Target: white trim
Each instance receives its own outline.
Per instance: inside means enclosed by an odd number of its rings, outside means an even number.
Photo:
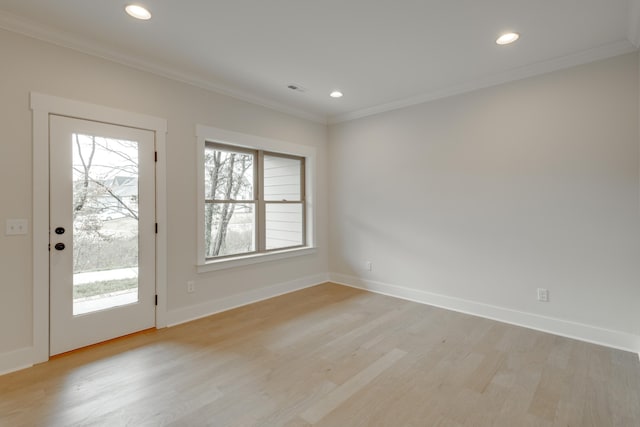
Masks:
[[[208,261],[203,265],[197,265],[197,272],[202,273],[221,270],[223,269],[234,268],[253,264],[307,255],[314,254],[317,250],[313,247],[303,247],[292,249],[265,253],[261,253],[219,260]]]
[[[627,36],[629,40],[636,48],[640,48],[640,0],[629,0],[629,16]]]
[[[253,149],[259,149],[297,156],[314,157],[316,153],[315,147],[288,142],[259,136],[232,131],[211,126],[197,124],[196,127],[196,136],[205,140],[211,140],[225,144],[238,146]]]
[[[156,328],[166,327],[166,308],[167,282],[166,265],[167,249],[166,222],[166,139],[167,123],[165,119],[87,103],[31,92],[31,108],[33,112],[33,244],[33,346],[32,363],[40,363],[49,359],[49,191],[49,115],[54,114],[83,119],[104,122],[154,131],[159,159],[156,169],[156,216],[160,225],[156,240],[156,291],[159,297],[159,304],[156,308]]]
[[[392,102],[329,117],[328,124],[335,124],[416,105],[469,92],[531,77],[588,63],[632,52],[637,49],[627,40],[617,42],[574,54],[536,63],[522,67],[471,80],[460,84]]]
[[[221,82],[214,82],[187,72],[132,55],[124,54],[65,32],[17,16],[0,10],[0,28],[60,46],[98,57],[167,78],[287,114],[322,124],[334,124],[398,109],[501,84],[632,52],[640,47],[640,9],[637,5],[639,0],[630,0],[630,9],[627,33],[628,40],[624,40],[578,53],[540,62],[482,78],[475,79],[461,84],[388,103],[327,117],[323,115],[306,111],[255,95]]]
[[[20,370],[32,367],[34,363],[30,363],[33,357],[33,347],[28,347],[0,354],[0,376],[3,375]]]
[[[640,336],[565,320],[538,315],[439,294],[389,284],[336,273],[330,274],[331,282],[394,297],[481,317],[540,331],[635,353],[640,353]]]
[[[195,320],[215,314],[285,294],[326,283],[328,280],[328,274],[318,274],[320,275],[309,276],[282,283],[214,300],[211,300],[204,303],[183,308],[168,311],[168,326],[174,326]]]
[[[64,31],[58,30],[44,24],[38,23],[0,10],[0,28],[63,47],[101,58],[176,81],[188,84],[205,90],[214,92],[240,100],[321,124],[327,124],[325,116],[309,112],[254,95],[250,93],[227,84],[212,81],[175,68],[133,55],[125,54]]]
[[[156,117],[103,106],[59,97],[32,92],[31,95],[31,109],[34,111],[66,116],[76,118],[121,125],[136,128],[154,131],[160,134],[166,134],[167,130],[167,120]]]
[[[196,264],[199,272],[209,271],[283,258],[291,256],[296,250],[289,251],[285,250],[272,254],[261,253],[254,256],[240,256],[211,262],[206,260],[204,239],[205,231],[204,217],[203,213],[205,208],[204,195],[204,153],[206,141],[214,142],[241,147],[293,155],[305,158],[306,234],[306,247],[298,249],[297,255],[306,255],[305,249],[315,249],[316,223],[316,209],[315,205],[316,195],[316,151],[315,147],[303,145],[241,133],[204,125],[196,125],[196,132],[197,152],[196,161],[197,181],[196,185],[197,197],[197,216],[196,220],[197,228],[197,257]]]
[[[49,112],[42,110],[33,110],[33,218],[32,222],[33,256],[33,363],[40,363],[48,360],[49,354],[49,208]]]
[[[156,165],[156,220],[158,227],[156,238],[156,293],[158,297],[158,302],[156,308],[156,328],[163,328],[167,326],[167,308],[168,292],[167,288],[168,280],[167,264],[168,256],[168,235],[167,226],[168,222],[167,205],[167,175],[166,120],[163,119],[165,130],[156,130],[156,151],[158,154]]]

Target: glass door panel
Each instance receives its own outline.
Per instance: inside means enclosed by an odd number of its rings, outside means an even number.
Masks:
[[[138,143],[134,141],[120,140],[97,136],[74,133],[72,137],[73,201],[73,316],[138,302],[138,202],[139,198],[138,183]]]

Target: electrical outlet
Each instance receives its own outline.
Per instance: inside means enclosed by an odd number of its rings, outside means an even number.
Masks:
[[[538,288],[537,291],[537,298],[539,302],[549,302],[549,292],[547,289],[543,288]]]
[[[28,219],[6,219],[6,226],[5,235],[24,235],[28,234]]]
[[[195,291],[195,282],[193,281],[188,281],[187,284],[187,292],[190,293],[194,293]]]
[[[368,271],[372,271],[372,262],[370,261],[365,261],[365,270]]]

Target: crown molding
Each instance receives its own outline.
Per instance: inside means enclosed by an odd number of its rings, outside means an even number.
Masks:
[[[629,40],[636,48],[640,48],[640,0],[629,0],[629,20],[628,27],[627,36]]]
[[[7,12],[0,10],[0,28],[56,45],[118,63],[133,68],[155,74],[159,76],[184,83],[250,103],[321,124],[328,124],[325,116],[312,113],[257,96],[227,85],[203,79],[195,75],[151,61],[141,59],[135,56],[121,53],[84,39],[23,18]]]
[[[442,89],[391,102],[328,117],[303,110],[258,96],[218,82],[213,82],[180,70],[113,50],[62,31],[56,30],[0,10],[0,28],[67,48],[122,64],[126,66],[151,73],[250,103],[321,124],[335,124],[395,110],[506,83],[600,60],[636,51],[640,48],[640,0],[629,0],[629,24],[627,34],[628,39],[609,44],[570,55],[532,64],[472,80]]]
[[[474,80],[440,90],[425,93],[412,97],[342,114],[329,117],[328,124],[335,124],[395,110],[473,91],[535,76],[584,64],[632,52],[637,49],[629,41],[625,40],[578,53],[513,69]]]

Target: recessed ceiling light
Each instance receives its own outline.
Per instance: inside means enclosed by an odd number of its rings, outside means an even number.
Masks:
[[[509,32],[511,33],[506,33],[501,35],[495,42],[499,45],[505,45],[510,44],[518,40],[520,36],[519,34],[514,32]]]
[[[337,90],[330,92],[330,96],[333,98],[341,98],[343,95],[343,93]]]
[[[125,11],[131,16],[137,19],[144,20],[149,20],[151,17],[151,13],[145,8],[139,5],[132,4],[125,7]]]

